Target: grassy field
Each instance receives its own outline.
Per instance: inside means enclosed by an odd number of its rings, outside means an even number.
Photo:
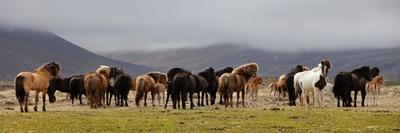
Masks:
[[[361,109],[347,108],[349,109],[329,108],[313,108],[299,107],[293,108],[289,107],[277,108],[231,108],[227,109],[218,107],[190,110],[165,110],[158,108],[138,108],[134,107],[126,108],[118,108],[91,110],[85,107],[81,107],[73,109],[60,111],[21,113],[14,111],[6,111],[0,113],[0,126],[1,132],[103,132],[400,132],[400,115],[398,112],[380,111],[368,111]]]
[[[387,86],[381,91],[380,103],[379,107],[337,108],[331,104],[328,98],[325,99],[325,107],[321,108],[295,107],[290,107],[286,105],[287,101],[283,102],[278,101],[264,89],[260,90],[259,100],[246,108],[230,108],[226,109],[222,106],[202,107],[192,110],[165,110],[159,107],[134,107],[133,102],[133,94],[129,94],[131,107],[127,108],[118,108],[113,106],[106,109],[91,110],[88,106],[72,106],[70,101],[65,99],[66,94],[57,92],[57,103],[46,105],[48,112],[39,112],[19,113],[19,108],[18,103],[15,98],[15,93],[13,89],[12,82],[0,82],[0,132],[97,132],[264,132],[346,132],[400,132],[400,86]],[[33,93],[29,102],[29,111],[33,111]],[[41,99],[38,107],[41,111]]]

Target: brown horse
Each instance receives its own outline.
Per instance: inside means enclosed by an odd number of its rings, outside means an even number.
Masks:
[[[257,101],[257,97],[259,88],[260,85],[264,85],[263,81],[261,77],[254,77],[256,78],[251,78],[245,86],[246,92],[247,96],[248,94],[249,100]]]
[[[254,63],[248,63],[250,64],[245,64],[238,67],[233,70],[232,73],[226,73],[222,75],[219,79],[219,81],[218,92],[221,93],[224,98],[226,108],[228,106],[228,102],[230,102],[232,108],[233,106],[233,100],[232,102],[233,96],[233,92],[237,92],[237,108],[239,105],[239,93],[242,92],[242,101],[243,107],[245,106],[244,97],[245,93],[245,89],[244,88],[249,79],[257,76],[258,66],[258,64]],[[227,100],[229,96],[230,100]]]
[[[91,72],[84,75],[84,85],[87,97],[90,102],[90,108],[97,108],[101,106],[106,107],[106,103],[105,94],[107,90],[108,84],[108,82],[105,76],[99,73],[95,72]]]
[[[152,99],[152,103],[154,107],[155,105],[154,100],[154,96],[157,90],[156,88],[156,84],[153,78],[150,76],[146,74],[144,74],[137,77],[136,78],[135,88],[137,92],[136,93],[135,102],[138,107],[139,107],[140,102],[143,98],[144,96],[144,106],[147,106],[147,96],[148,92],[151,92]]]
[[[20,106],[20,111],[23,112],[28,112],[27,106],[28,102],[29,92],[31,91],[35,91],[35,104],[34,111],[37,111],[37,106],[39,99],[39,93],[42,93],[42,98],[43,104],[42,111],[46,111],[45,107],[46,95],[48,90],[49,84],[50,79],[53,77],[59,77],[60,72],[61,68],[59,64],[55,62],[50,62],[52,63],[46,63],[41,66],[32,72],[22,72],[17,75],[15,79],[15,84],[16,98],[18,99]],[[53,103],[55,99],[49,99],[51,103]],[[23,110],[23,104],[25,104],[25,110]]]
[[[368,95],[367,96],[367,100],[369,100],[370,105],[373,106],[378,106],[379,96],[379,95],[382,85],[384,85],[384,80],[383,76],[376,76],[376,77],[371,80],[373,81],[371,81],[366,84],[366,90]]]

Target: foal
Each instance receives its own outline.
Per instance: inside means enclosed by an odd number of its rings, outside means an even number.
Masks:
[[[254,77],[256,78],[251,78],[245,86],[246,91],[246,95],[247,94],[249,98],[248,99],[250,100],[257,101],[257,97],[259,88],[259,85],[264,85],[264,84],[261,77]]]
[[[378,106],[379,96],[380,91],[382,87],[383,84],[384,86],[384,80],[383,76],[378,76],[374,78],[373,77],[372,81],[371,81],[366,84],[367,98],[371,106]]]

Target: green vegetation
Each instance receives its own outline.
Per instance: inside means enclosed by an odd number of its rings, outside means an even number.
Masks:
[[[376,111],[363,111],[364,109],[340,109],[336,108],[326,109],[297,107],[293,108],[289,107],[279,108],[231,108],[227,109],[223,108],[213,108],[189,110],[165,110],[158,108],[141,108],[131,107],[129,108],[113,108],[93,110],[87,109],[77,109],[73,108],[65,111],[52,111],[57,109],[51,109],[47,112],[40,112],[20,113],[16,111],[8,112],[0,112],[0,128],[1,132],[66,132],[219,132],[217,131],[226,132],[400,132],[400,112]]]

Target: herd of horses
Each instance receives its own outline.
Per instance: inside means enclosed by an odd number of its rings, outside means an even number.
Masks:
[[[34,111],[37,111],[37,106],[39,99],[37,94],[42,93],[43,107],[43,111],[46,111],[45,104],[47,93],[50,103],[56,102],[55,91],[65,92],[74,106],[74,100],[79,100],[79,104],[82,105],[82,95],[86,96],[88,105],[92,108],[97,108],[111,106],[112,99],[114,99],[115,106],[128,106],[128,95],[130,91],[135,91],[135,105],[140,107],[140,102],[144,99],[144,106],[147,106],[147,96],[150,91],[152,102],[152,106],[156,106],[155,99],[157,98],[159,106],[167,107],[170,98],[172,99],[172,109],[181,108],[185,109],[187,100],[189,100],[191,110],[196,106],[192,98],[197,95],[197,106],[216,105],[217,94],[219,94],[219,103],[225,105],[225,107],[233,107],[233,95],[236,91],[236,106],[246,106],[245,97],[249,97],[247,101],[256,101],[259,87],[264,85],[263,79],[257,75],[259,68],[258,63],[250,63],[241,65],[235,68],[227,67],[218,71],[211,67],[205,69],[197,73],[192,72],[178,67],[170,69],[167,73],[157,72],[150,72],[133,77],[126,73],[119,67],[101,65],[94,71],[79,75],[75,75],[65,78],[60,78],[61,66],[57,62],[45,63],[44,64],[32,72],[22,72],[17,75],[15,79],[15,87],[16,97],[20,103],[20,112],[28,112],[27,104],[30,91],[35,91],[35,100]],[[303,65],[297,65],[293,68],[288,73],[281,75],[277,81],[267,86],[270,88],[270,93],[274,92],[274,95],[278,95],[278,99],[282,100],[288,95],[289,106],[296,106],[296,100],[297,98],[301,106],[322,106],[323,96],[328,95],[337,99],[337,106],[340,107],[340,100],[343,107],[350,107],[352,101],[355,108],[357,105],[357,95],[360,90],[362,97],[361,105],[365,107],[365,101],[367,94],[372,106],[378,106],[379,92],[381,87],[384,83],[383,77],[379,75],[380,70],[376,67],[363,66],[348,72],[340,72],[336,76],[333,84],[328,83],[328,74],[332,67],[330,60],[322,60],[315,68],[311,69]],[[350,96],[354,90],[354,99]]]

